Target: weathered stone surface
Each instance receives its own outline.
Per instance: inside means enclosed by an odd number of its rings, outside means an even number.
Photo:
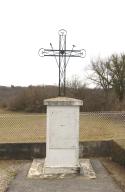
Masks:
[[[47,105],[47,134],[46,139],[47,137],[46,143],[47,141],[45,165],[49,172],[49,167],[52,168],[52,166],[55,171],[58,171],[54,169],[56,167],[64,168],[65,167],[73,168],[75,167],[79,167],[79,106],[82,105],[82,101],[80,100],[64,97],[58,97],[56,98],[48,99],[43,102]]]
[[[83,105],[83,101],[77,99],[65,97],[55,97],[57,98],[45,99],[44,101],[44,105],[55,106],[79,106]]]
[[[72,176],[74,174],[83,176],[91,179],[95,179],[96,177],[96,175],[92,167],[91,163],[89,159],[80,159],[79,166],[80,167],[46,167],[43,159],[34,159],[31,165],[30,169],[28,173],[28,178],[46,178],[55,177],[55,176],[59,178],[63,178],[67,176],[68,175]]]
[[[81,174],[83,171],[83,175],[86,177],[87,177],[91,179],[95,179],[96,178],[96,174],[93,168],[89,159],[80,159],[80,168]]]

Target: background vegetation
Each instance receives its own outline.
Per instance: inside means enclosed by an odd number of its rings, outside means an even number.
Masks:
[[[120,111],[125,110],[125,54],[119,54],[121,55],[114,54],[116,55],[112,55],[108,58],[103,59],[99,58],[95,60],[91,61],[91,67],[90,65],[91,74],[87,78],[96,88],[88,88],[85,82],[80,81],[77,76],[73,77],[70,81],[67,82],[67,96],[70,97],[77,98],[83,100],[84,104],[81,108],[81,111],[89,112],[90,111]],[[12,85],[11,87],[0,86],[0,107],[8,109],[13,111],[34,112],[45,112],[45,107],[43,104],[43,100],[47,98],[56,97],[58,94],[58,87],[54,86],[38,86],[20,87],[16,87]]]

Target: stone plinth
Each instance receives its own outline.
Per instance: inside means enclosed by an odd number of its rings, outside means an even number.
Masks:
[[[46,156],[45,163],[44,167],[47,173],[55,172],[55,169],[58,173],[58,168],[65,168],[63,169],[59,169],[60,170],[64,170],[66,168],[70,168],[76,170],[78,170],[79,164],[79,109],[80,105],[83,105],[83,102],[80,100],[64,97],[58,97],[56,98],[48,99],[44,100],[44,104],[47,105],[47,125],[46,146]]]
[[[49,168],[49,173],[45,170],[44,159],[34,159],[31,166],[29,171],[28,174],[28,178],[36,178],[40,179],[39,178],[43,179],[48,178],[53,178],[51,179],[55,178],[62,179],[68,176],[68,178],[74,176],[74,172],[76,176],[76,172],[73,171],[75,170],[67,167],[68,168],[57,168],[53,169]],[[95,179],[96,177],[96,175],[91,164],[90,160],[88,159],[80,159],[80,170],[78,175],[84,177],[91,179]],[[55,172],[52,172],[53,171]]]

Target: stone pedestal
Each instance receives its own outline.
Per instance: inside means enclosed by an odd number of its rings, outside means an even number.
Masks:
[[[76,171],[79,166],[79,106],[83,104],[84,103],[80,100],[64,97],[58,97],[56,98],[48,99],[44,100],[44,104],[47,105],[47,125],[46,146],[46,157],[44,166],[45,170],[45,172],[49,174],[50,173],[67,172]]]
[[[63,97],[59,97],[55,98],[44,100],[44,104],[47,105],[47,121],[46,154],[46,159],[34,159],[32,164],[28,173],[28,178],[63,178],[70,175],[74,175],[74,173],[89,178],[96,178],[96,176],[89,159],[83,159],[79,161],[79,106],[83,104],[81,100]]]

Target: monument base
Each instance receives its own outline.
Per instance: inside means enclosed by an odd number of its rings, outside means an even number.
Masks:
[[[45,164],[45,160],[43,159],[34,159],[31,166],[29,171],[28,174],[28,178],[59,178],[63,178],[67,176],[72,176],[76,175],[87,177],[92,179],[96,178],[96,175],[92,167],[91,163],[89,159],[80,159],[79,162],[79,166],[77,167],[46,167]]]

